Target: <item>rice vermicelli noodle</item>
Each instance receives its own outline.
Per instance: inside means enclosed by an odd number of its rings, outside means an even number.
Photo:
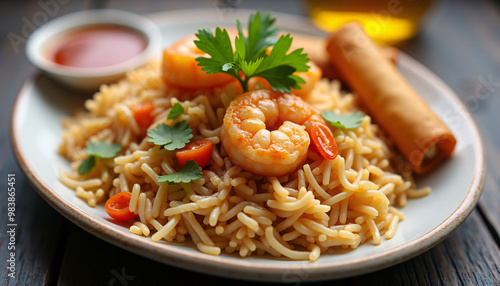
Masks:
[[[148,66],[129,72],[121,82],[105,86],[85,103],[86,110],[62,121],[65,129],[59,151],[71,164],[71,170],[62,170],[59,179],[92,207],[120,192],[131,192],[129,210],[139,215],[130,225],[130,233],[151,237],[152,241],[184,242],[189,238],[201,252],[214,255],[237,252],[241,257],[266,254],[287,257],[291,259],[316,261],[322,253],[337,247],[354,249],[370,239],[375,245],[394,236],[398,224],[405,216],[397,207],[405,206],[407,198],[424,196],[431,192],[429,188],[417,189],[409,176],[402,176],[394,162],[395,157],[381,131],[368,116],[364,116],[360,127],[355,129],[335,128],[333,134],[338,146],[338,155],[334,160],[325,159],[312,150],[306,149],[299,165],[284,173],[269,175],[262,172],[252,172],[251,165],[241,166],[228,156],[227,144],[221,143],[224,117],[233,99],[237,96],[232,85],[215,89],[183,92],[169,86],[162,81],[158,62],[153,61]],[[207,139],[212,142],[211,157],[200,178],[188,183],[170,184],[158,181],[159,176],[175,173],[179,166],[173,153],[150,142],[132,114],[133,106],[142,102],[153,103],[153,122],[148,129],[153,129],[161,123],[172,125],[185,120],[192,129],[193,140]],[[350,113],[358,109],[354,95],[341,91],[339,82],[321,79],[309,95],[300,100],[312,110],[334,110],[339,113]],[[122,147],[120,154],[113,158],[98,160],[90,173],[81,175],[77,172],[79,164],[88,157],[84,150],[87,141],[104,141],[110,143],[119,143]],[[177,119],[166,119],[172,107],[178,101],[185,110]]]

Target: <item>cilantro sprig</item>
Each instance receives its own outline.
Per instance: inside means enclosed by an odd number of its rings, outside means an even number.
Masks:
[[[98,158],[112,158],[116,156],[120,151],[122,147],[120,144],[107,144],[105,141],[95,142],[88,141],[85,149],[83,150],[90,156],[86,159],[79,165],[78,172],[81,175],[90,173],[94,167]]]
[[[225,29],[217,27],[214,34],[210,29],[201,29],[196,34],[197,38],[194,42],[199,49],[208,54],[211,58],[201,57],[195,58],[198,63],[207,74],[226,73],[236,78],[241,84],[244,92],[248,92],[248,80],[253,77],[261,77],[268,81],[272,88],[281,92],[291,92],[290,88],[300,89],[299,83],[305,83],[305,81],[293,73],[297,71],[308,71],[307,63],[309,59],[306,54],[302,53],[303,49],[297,49],[287,54],[292,42],[292,37],[288,34],[276,38],[279,29],[273,26],[276,20],[270,13],[262,13],[258,12],[249,17],[248,28],[248,36],[244,35],[241,23],[237,20],[238,35],[235,39],[235,48],[234,53],[228,33]],[[266,50],[271,47],[272,49],[268,56]]]
[[[339,114],[333,111],[323,111],[321,114],[324,119],[331,124],[336,127],[346,129],[354,129],[360,127],[364,114],[358,111],[350,114]]]
[[[159,124],[157,128],[149,130],[147,134],[150,138],[147,141],[152,143],[164,147],[166,150],[171,151],[182,148],[191,141],[189,140],[193,137],[192,130],[188,125],[188,121],[183,121],[176,124],[172,127],[168,125],[164,124]]]
[[[171,108],[171,109],[168,115],[167,114],[167,119],[175,119],[184,113],[184,109],[182,105],[178,102],[176,102]]]
[[[149,130],[147,135],[150,137],[147,141],[164,148],[169,151],[172,151],[184,148],[186,144],[190,142],[191,138],[193,137],[192,130],[188,125],[188,121],[184,120],[172,126],[163,123],[158,125],[156,129]],[[202,168],[193,160],[188,160],[178,172],[166,175],[159,176],[159,182],[168,182],[168,184],[183,183],[188,183],[202,177]],[[182,105],[177,102],[172,107],[166,119],[175,119],[184,113],[184,109]]]
[[[194,180],[196,180],[202,177],[202,168],[198,166],[195,160],[188,160],[178,172],[170,174],[159,176],[158,181],[161,182],[168,182],[168,184],[183,183],[188,183]]]

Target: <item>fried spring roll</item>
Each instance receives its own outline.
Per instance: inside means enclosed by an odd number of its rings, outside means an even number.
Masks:
[[[310,60],[316,64],[322,71],[323,76],[332,79],[338,79],[344,81],[341,77],[338,70],[332,63],[329,58],[326,48],[327,43],[325,38],[314,36],[310,36],[297,34],[293,36],[292,50],[299,48],[303,48],[305,53],[307,53]],[[398,52],[399,52],[396,48],[392,47],[381,47],[381,51],[385,57],[393,63],[397,63]]]
[[[354,92],[358,95],[370,114],[375,120],[389,135],[414,171],[420,175],[431,170],[445,158],[451,156],[456,144],[456,140],[452,133],[403,77],[392,63],[388,61],[379,48],[366,34],[360,25],[356,23],[349,23],[342,27],[330,36],[327,43],[327,51],[331,61],[335,65]]]

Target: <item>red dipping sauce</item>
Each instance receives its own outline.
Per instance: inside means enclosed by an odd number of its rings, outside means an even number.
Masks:
[[[147,47],[147,41],[144,35],[139,32],[127,27],[115,25],[95,25],[71,30],[56,38],[50,47],[48,55],[49,59],[58,64],[78,68],[97,68],[109,66],[124,62],[140,54]]]

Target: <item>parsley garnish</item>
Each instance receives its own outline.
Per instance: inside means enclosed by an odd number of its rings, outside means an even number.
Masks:
[[[197,38],[194,42],[199,49],[211,56],[211,58],[199,57],[195,59],[207,74],[226,73],[238,79],[245,93],[248,91],[248,80],[253,77],[261,77],[268,81],[272,88],[281,92],[291,92],[290,88],[300,89],[299,83],[306,83],[303,79],[293,74],[297,71],[305,71],[309,70],[307,54],[302,53],[303,49],[297,49],[286,55],[293,41],[289,34],[283,35],[276,40],[275,36],[278,32],[278,28],[272,26],[276,19],[271,17],[270,13],[258,13],[249,17],[248,30],[248,38],[243,34],[243,30],[239,21],[237,21],[238,35],[235,40],[235,49],[234,53],[231,45],[231,41],[226,30],[217,27],[214,35],[211,30],[203,29],[196,34]],[[269,47],[273,47],[269,55],[265,53]]]
[[[183,183],[188,183],[194,180],[196,180],[202,177],[202,168],[198,166],[195,160],[188,160],[178,172],[166,175],[163,175],[158,178],[158,182],[168,182],[168,184]]]
[[[167,114],[167,119],[175,119],[184,113],[184,109],[182,105],[178,102],[176,102],[171,108],[171,109],[168,115]]]
[[[351,114],[338,114],[333,111],[323,111],[321,114],[324,119],[334,126],[339,128],[350,129],[354,129],[360,127],[360,125],[363,119],[364,114],[358,111]]]
[[[88,141],[86,147],[84,151],[91,156],[86,159],[79,165],[78,172],[80,175],[87,174],[94,168],[97,158],[112,158],[116,156],[122,147],[120,144],[108,144],[103,141],[95,143],[90,141]]]
[[[93,168],[95,165],[96,161],[96,157],[95,156],[91,156],[86,159],[79,165],[78,172],[81,175],[90,173],[90,172]]]
[[[178,123],[172,127],[163,123],[158,125],[157,129],[153,129],[149,130],[147,134],[151,139],[148,139],[147,141],[160,146],[164,147],[166,150],[171,151],[183,148],[185,144],[189,143],[191,138],[193,137],[192,133],[192,129],[188,127],[188,121],[183,121]]]

